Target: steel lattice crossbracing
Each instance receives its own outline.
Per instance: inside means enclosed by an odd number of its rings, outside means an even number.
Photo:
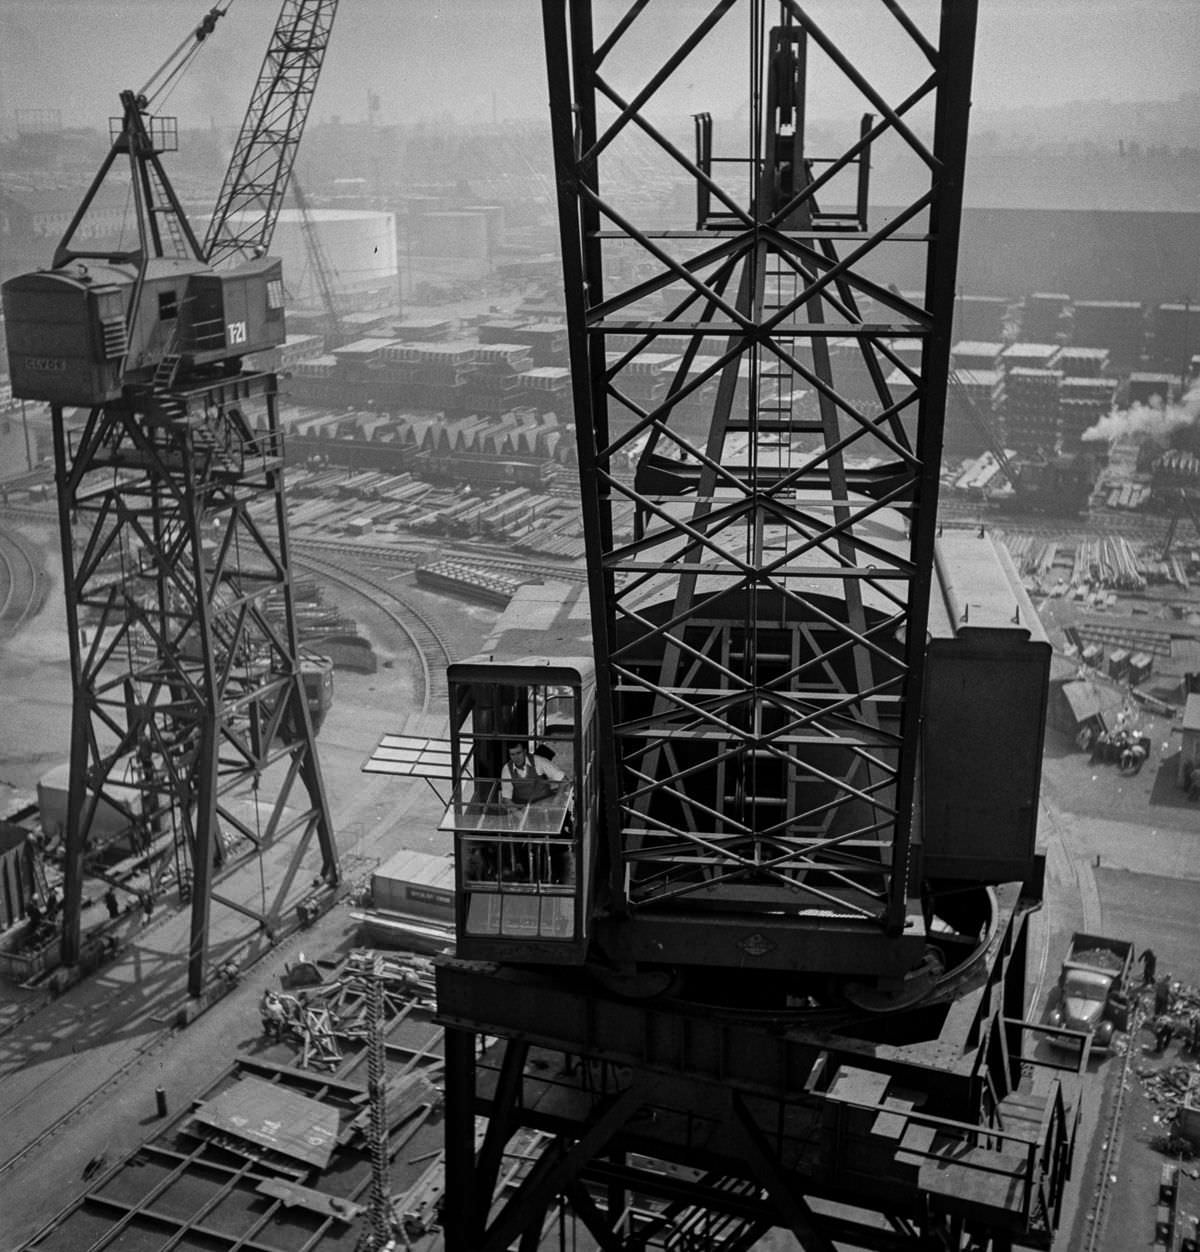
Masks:
[[[27,368],[14,379],[14,393],[51,403],[74,698],[65,840],[66,866],[62,956],[68,966],[95,960],[79,933],[84,879],[106,839],[132,845],[124,879],[147,870],[145,906],[168,884],[192,905],[187,987],[194,997],[205,991],[209,910],[216,900],[249,917],[269,941],[307,886],[298,877],[314,835],[319,843],[319,883],[332,888],[340,872],[318,763],[291,591],[275,377],[242,369],[243,357],[285,341],[281,262],[265,257],[336,14],[336,0],[285,0],[213,218],[207,247],[201,248],[158,157],[176,146],[175,120],[151,115],[147,93],[121,92],[123,116],[112,124],[112,146],[55,252],[52,268],[4,284],[6,336]],[[137,246],[104,247],[82,226],[103,183],[126,162]],[[291,846],[268,898],[264,871],[256,899],[222,897],[212,888],[219,869],[278,844]],[[210,33],[222,12],[214,8],[151,80],[170,82]]]
[[[595,32],[587,5],[544,5],[584,514],[605,733],[613,897],[620,907],[763,909],[782,901],[797,915],[899,929],[905,916],[921,683],[973,44],[973,5],[947,5],[939,29],[924,32],[893,3],[829,15],[830,30],[787,3],[717,3],[699,19],[694,9],[634,6],[609,29]],[[735,124],[697,115],[694,147],[673,119],[710,95],[751,106]],[[881,210],[869,200],[869,165],[884,166],[899,206]],[[917,252],[924,290],[902,295],[892,280]],[[850,123],[813,122],[835,107]]]
[[[272,934],[304,888],[297,878],[315,834],[323,883],[337,884],[338,863],[307,703],[291,588],[283,489],[283,460],[274,375],[243,372],[222,312],[206,320],[200,288],[210,270],[158,158],[174,129],[144,113],[144,101],[126,91],[120,132],[54,256],[65,282],[86,289],[94,277],[77,260],[97,261],[121,312],[101,322],[103,366],[74,381],[71,397],[96,396],[80,425],[50,391],[66,601],[74,695],[67,813],[63,961],[72,965],[86,960],[79,929],[84,877],[106,834],[129,842],[148,868],[147,900],[170,884],[192,905],[187,987],[194,997],[205,991],[210,905],[223,902]],[[74,248],[76,233],[99,187],[122,156],[128,159],[140,251],[119,255]],[[291,851],[268,901],[264,878],[257,900],[223,897],[213,889],[218,870],[280,843]],[[242,271],[260,292],[263,336],[239,320],[240,342],[276,342],[283,331],[268,261]]]
[[[215,266],[258,254],[269,246],[320,73],[339,0],[284,0],[205,240],[205,254]]]
[[[137,846],[152,856],[155,889],[175,882],[193,897],[189,989],[199,995],[204,983],[210,901],[227,904],[268,929],[277,929],[298,887],[297,874],[316,834],[325,880],[337,882],[337,858],[306,702],[290,582],[282,483],[282,457],[271,376],[255,375],[158,400],[151,414],[123,405],[99,406],[75,432],[54,414],[74,700],[66,872],[67,916],[74,920],[65,959],[77,959],[78,907],[86,856],[98,850],[94,831],[110,805],[126,809]],[[259,901],[225,899],[213,889],[214,872],[284,841],[292,846],[288,866]]]

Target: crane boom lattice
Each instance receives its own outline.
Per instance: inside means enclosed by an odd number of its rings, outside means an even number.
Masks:
[[[217,202],[203,248],[213,266],[263,254],[269,248],[324,59],[339,0],[284,0]]]

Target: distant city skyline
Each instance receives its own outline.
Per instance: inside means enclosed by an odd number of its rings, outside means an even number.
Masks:
[[[378,120],[386,125],[451,117],[460,122],[544,118],[547,95],[537,0],[459,0],[441,5],[414,0],[342,0],[313,110],[313,120],[364,121],[370,93],[378,98]],[[1169,101],[1200,88],[1200,2],[1188,0],[980,0],[973,108],[982,114],[1095,99],[1117,101]],[[0,120],[10,128],[18,110],[58,110],[63,126],[104,128],[121,88],[139,89],[207,11],[206,0],[5,0],[0,9]],[[279,9],[278,0],[235,0],[185,79],[158,110],[176,114],[187,127],[236,125],[244,111]],[[741,74],[716,61],[699,63],[694,80],[681,81],[676,102],[681,114],[706,107],[716,113],[735,111],[745,94]],[[673,20],[688,21],[709,5],[698,0],[672,0],[645,15],[647,58],[662,59]],[[867,10],[866,0],[816,0],[809,7],[832,27]],[[917,19],[933,11],[932,0],[916,0],[910,7]],[[597,13],[622,12],[625,6],[599,0]]]

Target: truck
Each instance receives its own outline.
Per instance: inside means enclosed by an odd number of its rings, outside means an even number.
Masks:
[[[373,871],[369,891],[359,901],[360,907],[351,911],[351,917],[360,927],[368,942],[378,947],[434,954],[453,950],[455,941],[454,917],[455,893],[454,860],[450,857],[411,850],[400,850]]]
[[[1082,932],[1074,932],[1048,1007],[1047,1024],[1090,1036],[1091,1051],[1099,1053],[1108,1052],[1115,1031],[1128,1029],[1131,971],[1134,959],[1134,946],[1131,942]],[[1060,1047],[1076,1047],[1080,1042],[1077,1037],[1053,1034],[1049,1042]]]

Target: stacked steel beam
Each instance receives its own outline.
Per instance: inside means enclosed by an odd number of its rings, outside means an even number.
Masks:
[[[1082,435],[1113,409],[1118,385],[1117,380],[1100,376],[1092,377],[1070,376],[1062,379],[1059,391],[1059,428],[1062,450],[1068,453],[1083,451],[1085,446]]]
[[[1055,361],[1056,366],[1062,369],[1066,377],[1097,377],[1111,373],[1109,350],[1104,347],[1078,346],[1069,346],[1061,349]]]
[[[1020,451],[1053,451],[1058,441],[1059,401],[1062,373],[1056,369],[1018,367],[1007,369],[1004,384],[1005,435],[1007,442]]]
[[[1150,351],[1151,358],[1156,366],[1180,376],[1186,375],[1192,355],[1200,344],[1200,302],[1195,306],[1189,301],[1179,303],[1164,303],[1157,306],[1153,318],[1153,329]]]
[[[957,370],[1000,370],[1002,363],[1001,359],[1005,346],[1002,341],[996,340],[992,341],[968,340],[964,339],[956,342],[951,353],[951,364]]]
[[[1006,432],[1003,414],[1004,374],[997,368],[956,368],[955,374],[962,391],[953,390],[948,404],[943,446],[945,455],[962,455],[978,451],[988,445],[988,429],[992,441],[1003,444]]]
[[[955,300],[954,331],[956,336],[987,341],[1003,339],[1011,303],[1006,297],[961,295]]]
[[[1076,584],[1088,583],[1094,586],[1124,590],[1139,590],[1145,587],[1146,579],[1142,571],[1135,551],[1129,541],[1120,536],[1086,538],[1077,545],[1072,582]]]
[[[1141,359],[1145,344],[1145,313],[1141,303],[1126,301],[1076,301],[1072,307],[1072,343],[1079,347],[1101,347],[1109,350],[1114,368],[1127,371],[1137,365]]]
[[[1126,396],[1127,404],[1157,405],[1173,401],[1177,398],[1179,390],[1179,377],[1170,373],[1152,372],[1134,372],[1129,375]]]
[[[1064,293],[1036,293],[1026,296],[1021,309],[1020,322],[1022,338],[1031,341],[1056,343],[1069,327],[1068,311],[1070,296]]]

